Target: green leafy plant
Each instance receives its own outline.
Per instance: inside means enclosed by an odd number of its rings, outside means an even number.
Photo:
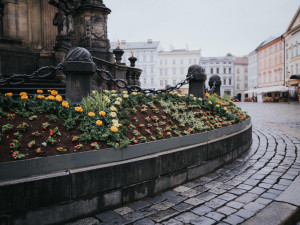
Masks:
[[[48,122],[44,122],[46,123],[42,123],[42,129],[46,130],[50,125]]]
[[[10,149],[14,151],[20,148],[20,146],[21,146],[19,141],[15,139],[13,139],[12,142],[11,141],[9,148],[10,146]]]
[[[49,121],[53,122],[57,122],[58,120],[57,116],[52,114],[46,117],[50,120]]]
[[[36,144],[35,140],[30,141],[28,144],[27,144],[29,148],[31,148],[35,146]]]
[[[55,145],[56,141],[52,136],[49,136],[47,140],[46,139],[46,143],[48,143],[52,145]]]
[[[21,159],[26,157],[26,155],[21,153],[20,151],[14,151],[12,154],[13,159]]]
[[[50,129],[50,136],[58,136],[56,135],[61,136],[61,132],[59,131],[58,127],[53,128],[55,129]]]
[[[62,153],[66,153],[67,151],[67,149],[63,147],[58,147],[57,150],[58,152],[62,154]]]
[[[13,135],[15,139],[21,141],[22,139],[22,135],[19,131],[13,134]]]
[[[32,121],[38,118],[37,115],[33,115],[28,118],[31,122]]]
[[[90,144],[92,148],[93,148],[97,150],[101,149],[100,148],[99,144],[97,143],[99,142],[94,142]]]
[[[13,125],[11,124],[6,124],[2,126],[2,133],[9,132],[11,129],[12,131]]]
[[[77,144],[79,145],[75,145],[74,148],[77,150],[81,149],[83,146],[82,144]]]
[[[15,119],[15,115],[17,114],[13,113],[13,114],[10,113],[7,114],[7,119],[13,121]]]

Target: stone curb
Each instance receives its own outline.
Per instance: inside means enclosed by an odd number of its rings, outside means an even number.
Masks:
[[[243,225],[247,225],[260,224],[263,222],[264,225],[291,225],[296,224],[298,220],[299,222],[300,216],[300,174],[291,184],[287,189],[276,198],[274,202],[273,202],[253,217],[245,222],[244,221]]]

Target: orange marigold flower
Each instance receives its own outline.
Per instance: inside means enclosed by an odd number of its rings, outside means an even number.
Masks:
[[[114,126],[111,126],[110,130],[115,133],[118,132],[118,128]]]
[[[104,123],[100,120],[97,120],[96,123],[99,127],[100,126]]]
[[[62,100],[62,96],[60,95],[56,95],[55,99],[56,97],[56,101],[61,102]]]
[[[22,95],[21,98],[21,100],[27,100],[28,98],[28,96],[26,95]]]
[[[55,96],[58,95],[58,92],[54,90],[52,90],[51,93],[51,95]]]
[[[50,95],[50,97],[49,95],[47,99],[50,100],[56,100],[56,98],[52,95]]]
[[[43,92],[43,90],[37,90],[38,95],[39,94],[42,94]]]
[[[99,114],[101,116],[105,116],[106,114],[106,112],[102,111],[100,111]]]
[[[43,95],[38,95],[37,98],[40,99],[44,99],[46,97]]]
[[[95,113],[93,112],[89,112],[88,115],[90,117],[95,117]]]
[[[12,97],[13,95],[11,92],[9,93],[5,93],[5,96],[8,97]]]
[[[22,92],[21,91],[20,96],[27,96],[27,93],[26,92]]]
[[[67,101],[63,101],[62,104],[63,107],[68,108],[69,108],[69,103]]]
[[[210,97],[210,94],[208,93],[205,94],[206,97]]]
[[[81,107],[75,107],[75,111],[78,112],[83,112],[83,108]]]

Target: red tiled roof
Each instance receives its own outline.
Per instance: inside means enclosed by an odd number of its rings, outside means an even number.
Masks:
[[[236,57],[235,62],[235,64],[248,64],[248,57]]]

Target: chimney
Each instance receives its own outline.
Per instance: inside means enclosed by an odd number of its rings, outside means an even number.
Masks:
[[[148,39],[147,42],[148,44],[152,44],[153,43],[152,39]]]

